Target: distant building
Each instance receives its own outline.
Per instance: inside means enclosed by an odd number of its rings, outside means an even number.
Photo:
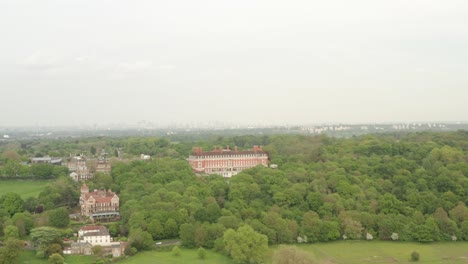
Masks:
[[[119,217],[119,198],[116,193],[115,193],[110,190],[95,190],[92,192],[90,192],[88,186],[84,182],[80,190],[81,194],[80,199],[81,213],[83,216],[87,216],[94,220],[105,220],[111,218]]]
[[[38,157],[34,158],[30,158],[31,164],[47,164],[58,165],[62,165],[62,160],[61,158],[45,157]]]
[[[254,146],[252,150],[241,151],[236,147],[232,151],[228,146],[226,149],[215,147],[213,151],[204,152],[202,148],[194,148],[192,155],[189,156],[188,161],[195,173],[219,174],[225,177],[231,177],[245,169],[251,168],[260,165],[267,167],[268,165],[268,156],[266,152],[264,152],[261,146]]]
[[[92,174],[89,169],[87,163],[86,157],[82,155],[78,156],[76,156],[72,158],[69,162],[65,164],[66,166],[69,170],[71,172],[70,177],[74,178],[75,181],[84,181],[92,178]]]
[[[95,172],[104,173],[110,174],[111,172],[111,165],[108,161],[108,160],[101,159],[97,161],[95,169]]]

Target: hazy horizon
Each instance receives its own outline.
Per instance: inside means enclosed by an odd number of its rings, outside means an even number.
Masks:
[[[7,0],[0,2],[0,58],[0,126],[68,126],[88,124],[134,124],[143,119],[162,126],[176,124],[222,122],[241,125],[254,124],[371,123],[412,122],[468,122],[468,27],[468,2],[455,0],[374,1],[368,0],[346,1],[237,1],[111,1]]]

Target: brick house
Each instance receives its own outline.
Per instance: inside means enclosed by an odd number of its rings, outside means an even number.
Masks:
[[[110,190],[95,190],[92,192],[90,192],[88,186],[84,182],[80,191],[81,192],[80,201],[81,211],[81,215],[90,217],[91,219],[96,220],[107,218],[118,217],[119,215],[119,198],[116,193]]]
[[[188,161],[194,172],[198,173],[217,174],[227,177],[231,177],[245,169],[251,168],[260,165],[267,167],[268,165],[268,156],[266,152],[264,152],[261,146],[254,146],[252,150],[241,151],[236,147],[232,151],[229,146],[225,149],[215,147],[213,151],[204,152],[202,148],[194,148],[191,156],[189,156]]]

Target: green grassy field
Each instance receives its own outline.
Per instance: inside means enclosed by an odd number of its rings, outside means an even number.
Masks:
[[[41,259],[36,257],[35,255],[35,251],[29,251],[29,250],[23,252],[20,257],[20,262],[18,263],[25,264],[47,264],[49,263],[47,259]],[[70,264],[81,264],[94,263],[95,261],[94,257],[88,256],[80,256],[75,255],[71,256],[65,256],[65,263]]]
[[[382,241],[338,241],[340,242],[323,243],[300,245],[298,247],[308,252],[310,252],[315,256],[318,263],[330,264],[335,263],[345,264],[376,263],[416,263],[409,260],[411,252],[415,251],[420,254],[420,259],[418,263],[468,263],[468,243],[463,242],[432,243],[428,244]]]
[[[37,197],[39,194],[51,180],[13,180],[7,179],[9,180],[0,180],[0,195],[10,192],[14,192],[20,194],[23,199],[30,197]]]
[[[180,256],[173,256],[171,252],[162,252],[150,251],[139,253],[135,256],[123,261],[118,263],[129,264],[160,264],[177,264],[181,263],[200,264],[214,264],[221,263],[234,264],[234,262],[228,257],[224,255],[207,250],[207,254],[206,259],[199,259],[197,255],[197,249],[189,249],[181,248],[181,252]]]
[[[300,245],[298,247],[314,255],[317,264],[354,264],[377,263],[444,263],[451,264],[468,263],[468,242],[438,243],[425,244],[415,243],[394,242],[374,241],[338,241],[340,242],[323,243]],[[173,256],[171,252],[146,251],[117,263],[130,264],[175,264],[179,263],[204,264],[213,264],[218,263],[235,264],[232,260],[224,255],[207,250],[207,258],[203,260],[197,258],[197,249],[187,249],[181,248],[181,256]],[[20,264],[45,264],[49,262],[45,259],[36,259],[34,251],[26,251],[21,255]],[[94,258],[89,256],[65,256],[65,262],[69,264],[88,263],[94,263]],[[413,262],[409,261],[410,255],[412,251],[417,251],[420,255],[420,262]],[[265,263],[271,263],[271,256],[277,247],[270,247],[269,257]]]

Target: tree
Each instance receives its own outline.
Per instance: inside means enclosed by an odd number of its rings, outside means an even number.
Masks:
[[[419,253],[415,251],[412,252],[410,257],[411,261],[419,261],[420,257]]]
[[[202,247],[200,247],[197,251],[198,258],[201,259],[206,259],[206,250]]]
[[[178,228],[177,223],[174,219],[170,218],[169,218],[164,225],[165,237],[168,238],[172,238],[177,236],[178,234]]]
[[[300,235],[306,235],[308,242],[316,242],[320,240],[322,228],[322,221],[319,217],[318,214],[312,211],[309,211],[305,213],[304,214],[302,218],[301,229]]]
[[[243,263],[252,263],[250,264],[263,263],[265,255],[268,249],[268,240],[266,236],[255,231],[248,225],[244,225],[236,231],[229,229],[225,232],[223,237],[225,245],[225,248],[228,253],[236,262]]]
[[[177,246],[175,246],[172,250],[172,255],[175,256],[180,256],[181,252],[180,248]]]
[[[2,154],[2,158],[6,160],[13,160],[18,161],[22,158],[21,157],[15,150],[8,149],[10,150],[5,150]]]
[[[64,179],[60,178],[47,186],[39,195],[39,203],[44,205],[45,209],[51,209],[59,207],[68,206],[66,207],[71,208],[77,204],[79,200],[79,193],[73,184],[72,180],[68,179]]]
[[[56,243],[52,243],[54,244],[50,244],[44,252],[46,257],[54,254],[58,254],[62,255],[63,254],[63,250],[61,245]]]
[[[37,198],[33,197],[28,197],[24,202],[24,204],[23,205],[25,210],[31,213],[34,213],[38,205],[38,203]]]
[[[32,215],[28,212],[23,212],[25,213],[17,213],[13,216],[12,220],[14,225],[18,228],[20,238],[24,238],[25,236],[29,235],[30,231],[34,226],[34,220]]]
[[[33,164],[31,167],[31,174],[39,178],[44,179],[51,178],[55,175],[53,175],[54,168],[55,166],[51,164],[43,163],[41,164]]]
[[[99,189],[103,189],[110,188],[113,182],[113,180],[112,176],[106,173],[101,173],[99,172],[94,174],[92,181],[95,185],[95,188]]]
[[[9,238],[19,239],[20,237],[19,232],[17,227],[12,225],[8,225],[10,226],[6,226],[3,231],[6,239]]]
[[[148,224],[147,229],[147,231],[151,234],[154,240],[160,239],[164,237],[164,229],[159,220],[155,219],[154,219]]]
[[[62,243],[61,238],[61,231],[55,228],[51,227],[43,226],[45,227],[40,227],[32,229],[30,234],[33,244],[37,246],[41,249],[45,250],[50,244],[54,243],[58,243],[58,244]]]
[[[10,238],[4,242],[4,247],[0,247],[0,264],[8,264],[19,263],[19,257],[23,247],[23,245],[21,241],[13,238]]]
[[[90,151],[91,155],[95,155],[96,153],[96,148],[93,146],[91,146]]]
[[[0,197],[0,203],[10,216],[12,216],[17,213],[23,212],[23,206],[24,202],[19,194],[11,192],[9,192]]]
[[[195,234],[196,228],[193,224],[185,223],[180,226],[180,229],[179,236],[181,240],[183,246],[190,248],[196,247],[194,246],[196,245],[195,238]]]
[[[68,227],[69,223],[69,216],[68,211],[66,208],[62,207],[55,210],[50,211],[49,214],[49,224],[54,227],[60,228],[64,228]]]
[[[148,249],[152,246],[154,242],[151,235],[147,231],[143,231],[141,228],[135,228],[130,231],[129,242],[131,246],[131,247],[135,247],[137,250],[141,250]]]
[[[64,259],[60,254],[56,253],[55,253],[51,255],[50,255],[48,259],[49,263],[54,264],[62,264],[64,263]]]
[[[281,246],[274,252],[272,264],[311,264],[315,263],[313,256],[309,253],[294,246]]]
[[[91,250],[92,250],[93,255],[97,257],[102,257],[104,253],[103,247],[100,245],[95,245],[97,246],[93,246]]]

